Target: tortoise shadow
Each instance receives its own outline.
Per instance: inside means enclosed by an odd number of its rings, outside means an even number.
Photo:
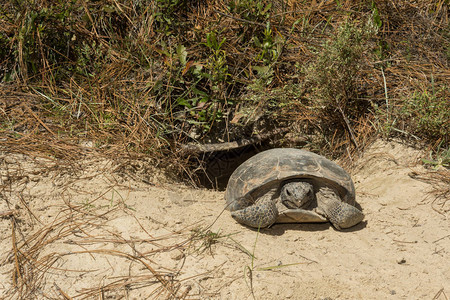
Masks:
[[[280,224],[274,224],[269,228],[261,229],[260,233],[268,235],[279,236],[283,235],[287,231],[296,231],[317,232],[324,231],[332,227],[336,231],[345,233],[348,232],[354,232],[359,231],[367,227],[367,222],[368,221],[364,220],[356,225],[350,228],[338,230],[331,225],[331,223],[302,223]],[[255,231],[258,231],[258,229],[250,228]]]

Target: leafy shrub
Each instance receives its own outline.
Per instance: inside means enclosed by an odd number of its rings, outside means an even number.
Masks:
[[[336,35],[333,39],[326,42],[318,54],[317,60],[311,64],[306,70],[306,79],[312,86],[313,92],[312,99],[318,101],[328,109],[352,109],[353,104],[357,104],[354,108],[358,109],[358,95],[356,87],[360,74],[362,60],[361,59],[367,48],[368,39],[375,33],[374,28],[370,22],[360,28],[350,21],[346,21],[338,30]]]
[[[428,139],[435,140],[440,140],[444,141],[444,145],[449,143],[450,125],[450,112],[448,98],[449,100],[449,88],[445,86],[437,91],[430,91],[426,89],[422,91],[415,91],[409,98],[405,100],[399,112],[399,115],[411,133],[427,137]]]
[[[322,49],[317,54],[317,59],[306,67],[306,84],[310,88],[309,99],[316,112],[321,123],[322,133],[324,137],[339,133],[340,137],[346,132],[357,149],[358,145],[352,126],[361,116],[367,114],[370,107],[370,102],[358,93],[358,88],[364,67],[363,54],[370,52],[369,40],[376,32],[376,28],[371,21],[361,26],[347,20],[339,28],[334,38],[324,43]]]

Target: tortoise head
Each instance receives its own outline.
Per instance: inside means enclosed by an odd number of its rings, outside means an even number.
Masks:
[[[313,186],[309,183],[301,181],[292,181],[284,184],[281,188],[280,195],[282,204],[288,208],[293,209],[302,207],[309,203],[313,200],[314,196],[314,191]]]

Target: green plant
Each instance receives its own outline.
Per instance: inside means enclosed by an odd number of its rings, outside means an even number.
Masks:
[[[153,15],[154,19],[155,18],[157,29],[168,34],[179,24],[177,13],[183,10],[186,6],[186,0],[156,0],[156,9]]]
[[[291,128],[318,138],[310,143],[317,149],[338,156],[346,148],[349,135],[360,144],[369,134],[361,124],[368,121],[375,122],[388,134],[399,129],[419,138],[428,137],[431,144],[443,141],[443,148],[448,142],[448,124],[442,102],[448,99],[448,93],[440,86],[445,80],[447,61],[450,53],[446,4],[440,1],[432,5],[420,2],[413,6],[401,0],[395,11],[387,1],[333,1],[325,5],[304,1],[226,0],[225,5],[213,5],[207,1],[165,0],[81,1],[5,0],[0,7],[0,82],[8,81],[0,103],[1,130],[9,137],[34,138],[49,135],[58,138],[82,138],[96,141],[98,145],[113,144],[119,149],[142,152],[159,157],[180,157],[179,147],[193,138],[202,143],[239,140],[271,128],[301,122],[301,127]],[[436,87],[417,88],[428,71],[436,73]],[[407,97],[403,92],[417,89]],[[9,97],[16,92],[28,94]],[[179,160],[180,171],[186,166]],[[327,148],[323,144],[330,145],[345,145]],[[41,147],[54,151],[57,147]],[[37,115],[31,118],[28,109]],[[298,89],[288,94],[292,86]],[[412,27],[415,34],[408,34]],[[440,161],[433,155],[438,166]]]
[[[448,102],[449,88],[446,86],[441,87],[440,89],[436,90],[432,81],[432,90],[426,89],[422,91],[415,91],[407,100],[406,98],[399,112],[400,118],[408,125],[409,129],[413,133],[432,139],[441,139],[446,143],[450,142],[448,139],[450,131],[450,111],[448,108]]]
[[[94,202],[86,198],[83,203],[82,201],[80,204],[80,208],[81,207],[86,210],[88,211],[92,210],[96,208],[96,205],[91,203]]]
[[[424,164],[432,166],[433,170],[438,170],[443,167],[445,168],[449,168],[450,166],[450,148],[444,149],[440,149],[440,145],[436,151],[430,151],[429,156],[428,158],[423,158],[422,161]]]
[[[375,2],[373,1],[372,0],[371,8],[372,12],[371,19],[371,26],[372,26],[371,30],[375,33],[381,30],[381,29],[383,25],[382,19],[378,8]],[[389,45],[383,37],[378,37],[377,41],[376,42],[377,46],[375,47],[373,52],[378,58],[381,61],[385,60],[389,50]],[[384,64],[388,65],[390,61],[388,61]]]
[[[274,71],[272,67],[270,66],[253,66],[252,69],[257,72],[256,77],[251,85],[249,85],[249,88],[256,92],[265,93],[266,87],[271,83],[273,79]]]
[[[374,25],[379,29],[382,27],[382,22],[380,13],[377,7],[375,2],[373,0],[371,5],[372,11],[372,20]]]
[[[253,38],[256,47],[261,49],[259,54],[256,60],[263,60],[264,64],[268,64],[273,62],[277,60],[281,52],[282,42],[283,44],[283,39],[280,34],[273,37],[273,33],[272,31],[270,22],[267,22],[266,26],[263,32],[261,41],[256,35]]]
[[[14,54],[17,58],[18,66],[18,73],[25,79],[40,72],[46,75],[46,80],[52,81],[56,79],[55,74],[58,70],[55,66],[61,67],[61,64],[67,60],[74,59],[75,49],[75,44],[73,41],[73,34],[71,30],[72,23],[70,16],[75,10],[73,1],[58,5],[40,6],[36,3],[29,1],[23,1],[17,8],[16,16],[11,10],[8,15],[14,23],[19,24],[15,33],[15,38],[11,39],[11,44]],[[46,69],[46,73],[41,71]]]
[[[164,93],[169,103],[173,101],[174,105],[170,106],[167,113],[173,114],[175,112],[176,119],[181,122],[185,122],[204,131],[209,131],[214,123],[222,120],[223,113],[222,109],[225,103],[221,101],[223,90],[227,82],[229,76],[226,58],[226,53],[221,47],[225,43],[226,39],[218,40],[215,32],[211,32],[206,35],[206,42],[202,44],[207,47],[210,53],[206,64],[196,63],[192,61],[188,61],[188,53],[186,49],[183,45],[177,45],[175,51],[168,49],[164,51],[170,63],[170,78],[171,82],[168,94],[166,90],[160,92]]]
[[[86,41],[82,41],[80,46],[77,48],[78,56],[77,62],[72,69],[77,72],[86,76],[93,77],[98,74],[101,69],[104,62],[105,58],[101,50],[101,46],[95,41],[92,41],[89,45]]]
[[[214,253],[212,253],[212,249],[211,247],[225,237],[228,237],[221,234],[220,231],[216,232],[214,232],[208,229],[197,228],[192,231],[192,240],[195,242],[199,242],[200,240],[200,244],[198,247],[196,243],[193,244],[197,246],[196,247],[195,252],[202,253],[207,250],[208,250],[211,255]]]
[[[322,49],[318,54],[317,60],[308,67],[306,71],[307,80],[313,85],[314,99],[319,99],[324,105],[331,105],[333,109],[337,106],[344,108],[348,102],[356,99],[356,83],[360,68],[360,60],[364,52],[365,43],[373,33],[372,26],[368,25],[362,27],[358,27],[350,21],[346,21],[338,30],[336,37],[324,44]]]
[[[231,0],[228,5],[230,12],[238,14],[242,18],[246,20],[252,21],[263,22],[267,20],[270,14],[270,11],[272,7],[272,3],[270,1],[258,0],[257,1],[251,0]]]
[[[370,21],[362,25],[360,25],[348,20],[340,26],[335,36],[323,44],[321,51],[317,53],[317,60],[306,67],[306,81],[311,91],[309,98],[311,103],[324,117],[321,116],[324,130],[334,131],[333,136],[338,128],[343,132],[347,132],[350,139],[356,148],[358,148],[355,134],[352,128],[352,120],[356,120],[362,115],[368,113],[369,107],[369,102],[362,97],[358,96],[358,90],[357,85],[360,80],[362,65],[362,59],[363,55],[366,51],[369,40],[377,30]]]
[[[206,66],[197,65],[192,72],[196,79],[195,83],[188,89],[190,96],[187,100],[185,96],[176,100],[183,105],[189,110],[190,114],[194,119],[194,124],[198,124],[202,126],[204,131],[209,131],[213,123],[221,121],[223,116],[223,106],[227,104],[223,100],[222,102],[224,89],[227,83],[229,77],[226,51],[221,48],[225,44],[226,38],[219,40],[215,32],[210,32],[206,34],[206,42],[202,44],[209,49],[210,54]],[[209,89],[205,88],[205,80]],[[203,88],[198,87],[203,82]]]
[[[213,82],[212,87],[214,91],[217,91],[219,87],[219,84],[225,81],[229,75],[228,72],[228,67],[226,59],[226,54],[225,50],[221,49],[227,38],[223,38],[219,43],[217,36],[215,32],[211,32],[206,34],[206,43],[203,44],[209,49],[212,54],[209,58],[207,68],[210,74],[201,74],[208,78]]]
[[[253,285],[253,279],[254,265],[254,261],[256,258],[254,254],[255,254],[256,247],[258,238],[260,232],[260,228],[258,228],[256,235],[255,240],[251,254],[251,259],[250,266],[248,265],[247,264],[244,268],[244,279],[252,294],[253,298],[255,298],[254,294]],[[247,276],[249,281],[248,283],[247,281]]]

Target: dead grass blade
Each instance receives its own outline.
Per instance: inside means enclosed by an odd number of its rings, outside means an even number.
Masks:
[[[431,204],[433,209],[438,213],[445,216],[450,210],[450,170],[445,168],[441,168],[436,171],[427,171],[423,173],[419,174],[414,172],[410,174],[412,178],[423,181],[432,185],[433,189],[430,193],[434,199]]]
[[[177,279],[180,275],[180,269],[169,271],[161,269],[162,261],[157,264],[152,260],[152,256],[177,249],[184,249],[192,243],[192,236],[188,233],[179,232],[156,237],[149,234],[149,239],[125,239],[117,233],[111,232],[107,227],[107,223],[120,211],[118,207],[106,209],[103,205],[91,206],[98,198],[86,204],[71,204],[59,209],[59,214],[48,224],[42,226],[30,234],[24,236],[24,240],[17,240],[17,233],[22,230],[16,224],[14,215],[10,214],[12,227],[11,241],[12,245],[11,257],[13,261],[13,273],[14,286],[8,293],[10,299],[35,297],[38,290],[42,290],[46,298],[52,298],[52,292],[65,299],[101,297],[108,295],[145,287],[154,287],[148,296],[166,299],[184,299],[189,293],[189,286],[184,287],[183,280]],[[73,291],[68,292],[62,285],[63,281],[58,281],[58,276],[65,274],[81,274],[101,271],[97,268],[78,268],[72,269],[62,266],[69,257],[83,257],[84,253],[90,255],[92,259],[111,257],[121,260],[129,261],[130,266],[136,263],[143,266],[139,274],[115,277],[105,278],[100,286],[86,289],[77,293]],[[66,247],[52,247],[56,244],[79,246],[85,245],[84,250],[62,250]],[[131,252],[111,248],[107,245],[128,245]],[[150,245],[153,250],[147,251],[138,250],[135,245]],[[49,287],[47,281],[53,277],[53,290]]]

